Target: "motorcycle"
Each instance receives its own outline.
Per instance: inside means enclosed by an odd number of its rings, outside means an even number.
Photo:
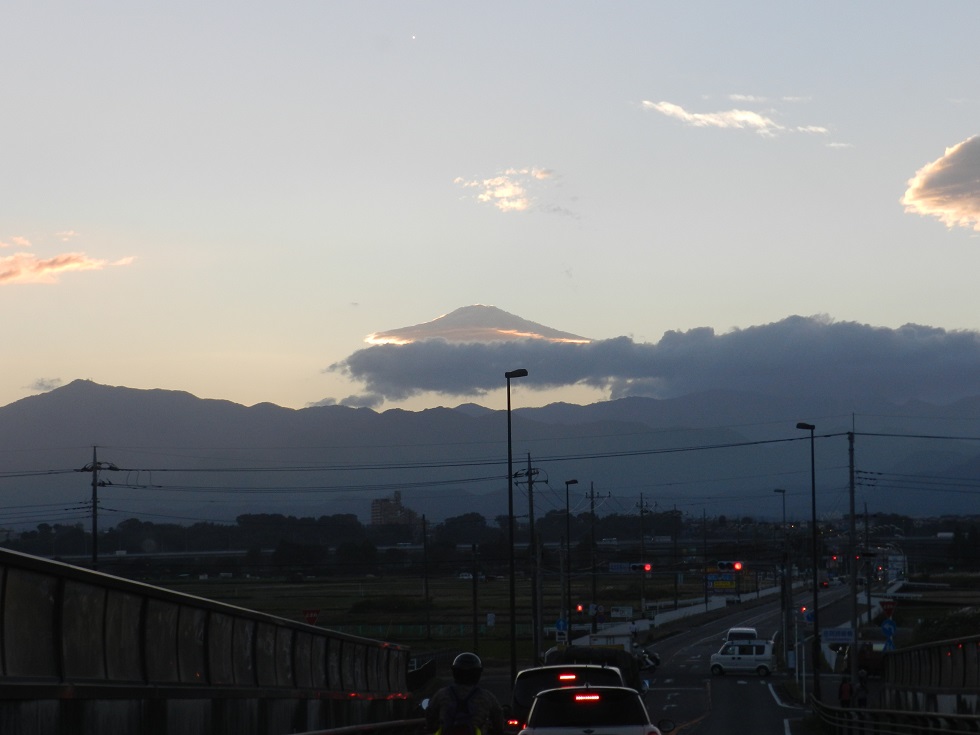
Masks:
[[[642,647],[637,655],[641,672],[642,671],[654,671],[660,664],[660,656],[656,652],[650,651]]]

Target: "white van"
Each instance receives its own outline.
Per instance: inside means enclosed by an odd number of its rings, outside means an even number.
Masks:
[[[710,670],[713,675],[722,675],[728,672],[754,672],[761,676],[768,676],[774,667],[774,659],[772,642],[763,640],[740,640],[732,642],[725,643],[719,651],[711,656],[710,663]]]
[[[759,638],[756,628],[748,627],[732,627],[727,632],[725,636],[722,640],[724,642],[732,642],[750,640],[758,640]]]

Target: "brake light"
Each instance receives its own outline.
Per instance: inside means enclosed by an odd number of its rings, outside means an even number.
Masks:
[[[575,702],[597,702],[600,700],[600,696],[595,693],[585,693],[581,694],[575,694]]]
[[[577,675],[573,673],[562,673],[558,675],[559,681],[574,681],[577,679]]]

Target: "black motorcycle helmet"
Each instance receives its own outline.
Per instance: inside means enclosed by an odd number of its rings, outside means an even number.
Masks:
[[[474,653],[469,652],[459,653],[454,660],[452,666],[453,679],[455,683],[463,685],[473,685],[477,684],[482,674],[483,668],[481,659]]]

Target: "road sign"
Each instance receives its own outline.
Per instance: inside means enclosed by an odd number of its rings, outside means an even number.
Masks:
[[[850,627],[842,627],[840,628],[825,628],[820,632],[821,638],[821,642],[825,644],[844,643],[854,643],[854,630]]]
[[[306,609],[302,611],[306,622],[310,625],[314,625],[316,624],[320,614],[320,609]]]
[[[883,612],[887,617],[891,618],[893,614],[894,610],[896,606],[896,601],[893,599],[884,599],[880,601],[880,605]]]
[[[562,632],[567,631],[568,627],[567,622],[562,618],[560,618],[556,621],[555,626],[556,630]]]
[[[891,639],[894,635],[897,629],[897,625],[893,619],[888,618],[883,621],[881,625],[881,629],[885,634],[888,639]]]

